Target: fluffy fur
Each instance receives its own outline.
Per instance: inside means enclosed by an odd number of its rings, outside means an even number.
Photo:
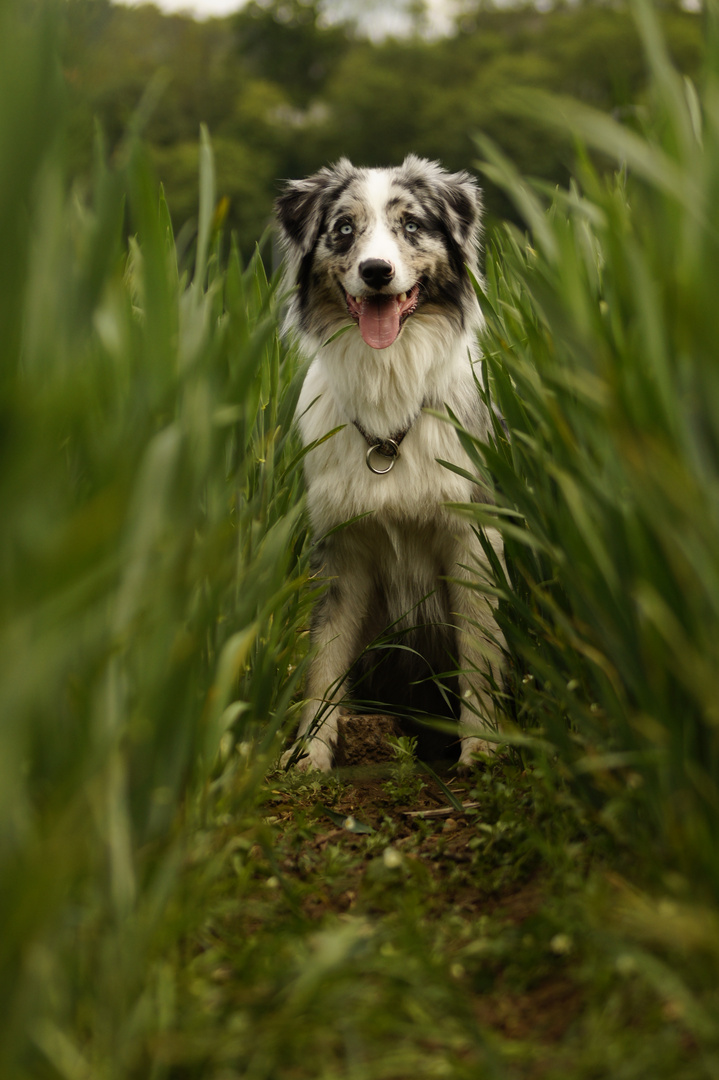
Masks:
[[[284,757],[304,768],[331,769],[337,734],[337,711],[358,673],[357,658],[388,626],[407,649],[390,650],[392,670],[382,667],[360,685],[361,697],[413,704],[431,673],[459,664],[461,764],[470,764],[473,751],[489,749],[474,733],[491,724],[494,713],[486,675],[499,679],[501,639],[488,597],[463,583],[482,575],[485,557],[469,524],[444,505],[486,498],[476,484],[438,463],[444,461],[469,468],[453,425],[430,414],[450,409],[470,431],[484,437],[489,420],[475,385],[476,335],[482,319],[466,266],[476,274],[482,200],[474,180],[466,173],[450,174],[437,164],[410,155],[399,168],[357,169],[346,159],[306,179],[289,183],[275,205],[286,252],[286,283],[293,290],[286,325],[312,360],[296,412],[304,446],[312,446],[304,461],[318,573],[331,581],[313,621],[312,636],[315,647],[297,743]],[[364,462],[370,442],[402,436],[394,467],[384,475],[375,475]],[[372,463],[383,468],[390,460],[375,451]],[[491,540],[501,559],[501,541],[496,533]],[[336,427],[342,430],[318,443]]]

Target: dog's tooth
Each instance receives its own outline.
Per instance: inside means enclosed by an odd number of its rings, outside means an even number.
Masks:
[[[407,292],[403,292],[398,295],[398,299],[400,303],[404,303],[405,302],[407,298]]]

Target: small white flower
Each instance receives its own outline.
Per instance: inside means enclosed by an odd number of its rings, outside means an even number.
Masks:
[[[383,860],[384,864],[387,869],[398,869],[402,864],[402,856],[397,850],[391,847],[387,847],[383,853]]]
[[[557,955],[567,955],[572,951],[573,945],[571,937],[565,933],[558,933],[550,941],[550,950]]]

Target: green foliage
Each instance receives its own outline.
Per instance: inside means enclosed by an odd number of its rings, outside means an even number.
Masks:
[[[512,589],[502,582],[501,618],[514,659],[520,723],[550,741],[568,773],[591,802],[614,797],[625,787],[643,787],[642,812],[653,817],[674,856],[716,893],[719,786],[717,726],[719,616],[718,421],[719,384],[713,346],[719,340],[717,227],[719,138],[717,74],[712,67],[700,96],[672,68],[648,5],[636,6],[652,73],[651,108],[641,134],[577,103],[537,96],[524,107],[550,117],[623,166],[614,178],[602,178],[586,159],[580,167],[581,184],[556,193],[546,214],[541,185],[527,185],[498,150],[485,142],[486,172],[507,188],[532,232],[531,242],[511,226],[490,256],[482,301],[489,327],[484,341],[494,398],[509,424],[510,438],[498,423],[484,460],[498,482],[499,508],[476,507],[476,519],[495,524],[505,534]]]
[[[275,178],[274,168],[275,160],[271,152],[251,147],[236,138],[213,138],[213,147],[218,191],[223,192],[223,206],[226,210],[225,226],[238,231],[237,236],[256,238],[264,232],[268,224],[268,209],[265,191],[271,188]],[[158,175],[169,177],[172,185],[173,220],[184,224],[182,238],[186,243],[191,241],[198,210],[197,177],[199,154],[197,138],[150,148],[152,164]],[[248,240],[242,247],[250,247]]]
[[[444,815],[424,820],[397,813],[387,784],[356,790],[333,777],[264,778],[282,724],[291,719],[305,658],[310,589],[297,452],[289,430],[302,370],[277,339],[277,290],[257,254],[248,265],[220,234],[230,185],[236,177],[246,229],[265,217],[258,177],[303,172],[334,120],[295,101],[289,88],[235,63],[226,23],[195,24],[91,0],[51,13],[0,2],[0,613],[0,1074],[10,1080],[213,1077],[598,1076],[708,1077],[717,1074],[715,969],[719,946],[715,909],[694,903],[702,888],[716,888],[717,455],[716,361],[718,86],[711,76],[699,97],[672,71],[641,8],[653,74],[645,134],[563,101],[571,132],[625,166],[610,183],[586,162],[581,184],[555,196],[551,207],[496,154],[487,168],[513,194],[532,231],[532,244],[512,227],[488,264],[485,304],[491,387],[511,426],[476,456],[497,478],[499,508],[473,507],[504,529],[513,590],[503,587],[500,613],[512,654],[522,741],[536,749],[534,774],[500,758],[473,777],[466,813],[453,789]],[[353,48],[378,56],[436,58],[451,43],[413,41],[381,49],[354,42],[321,85],[350,96]],[[477,13],[484,41],[469,27],[453,41],[457,57],[494,56],[513,13]],[[572,11],[520,14],[506,78],[519,83],[530,18],[541,28],[571,26]],[[197,223],[176,236],[151,163],[183,177],[183,208]],[[148,87],[158,54],[187,56],[187,85],[166,100]],[[407,742],[396,767],[407,797],[437,809],[436,788],[410,775]],[[68,190],[64,156],[87,156],[88,180]],[[199,120],[217,118],[217,164],[206,135],[192,143]],[[86,125],[97,111],[107,136],[88,154]],[[642,876],[659,892],[656,900],[622,882],[620,873]],[[120,56],[134,54],[133,80],[118,76],[110,41]],[[67,28],[61,73],[55,49],[60,26]],[[357,114],[363,124],[377,115],[368,99]],[[549,69],[534,55],[532,80]],[[197,198],[186,178],[199,170]]]
[[[343,26],[330,25],[322,19],[322,6],[315,0],[272,0],[268,3],[251,0],[233,17],[233,26],[237,39],[237,49],[252,74],[283,87],[297,107],[306,108],[322,89],[350,44]]]
[[[276,290],[258,257],[243,269],[235,245],[223,252],[217,224],[212,153],[205,135],[199,150],[199,230],[193,262],[179,265],[168,209],[143,149],[132,136],[117,149],[113,168],[97,146],[91,202],[68,195],[63,174],[53,20],[28,18],[11,3],[0,8],[0,299],[2,334],[0,441],[0,917],[3,927],[0,973],[0,1073],[4,1076],[121,1076],[131,1070],[137,1033],[159,1023],[163,999],[152,995],[163,920],[181,865],[186,823],[203,811],[202,793],[225,761],[221,782],[251,801],[303,668],[297,632],[305,624],[307,603],[301,482],[289,429],[300,384],[296,357],[279,346],[276,328]]]
[[[491,1080],[562,1077],[578,1080],[609,1076],[709,1079],[717,1065],[715,959],[719,936],[709,913],[662,897],[658,902],[622,883],[621,872],[651,873],[652,846],[626,852],[566,790],[558,797],[538,777],[522,773],[500,758],[462,793],[472,805],[464,814],[412,818],[388,803],[384,782],[368,779],[274,778],[262,815],[238,813],[231,801],[217,804],[226,813],[196,838],[185,880],[186,894],[199,904],[185,941],[165,965],[165,1025],[146,1045],[146,1076],[152,1064],[174,1076],[221,1078],[233,1074],[272,1080],[351,1077],[360,1080],[445,1076]],[[356,814],[371,822],[374,832],[355,833],[342,825]],[[418,794],[416,809],[437,811],[436,792]],[[662,917],[674,933],[658,945]],[[333,814],[319,805],[332,796]]]
[[[419,33],[381,40],[364,38],[349,16],[369,30],[375,26],[364,5],[316,0],[269,0],[247,4],[232,17],[196,23],[186,16],[164,16],[151,5],[131,9],[102,0],[65,0],[63,70],[71,111],[71,166],[77,177],[85,177],[90,169],[93,117],[98,119],[112,149],[121,141],[141,102],[144,127],[176,226],[196,220],[191,158],[201,122],[209,126],[217,152],[219,196],[229,198],[228,224],[239,231],[241,248],[247,258],[269,219],[278,179],[305,175],[343,154],[364,165],[394,164],[411,151],[442,160],[448,168],[472,168],[476,153],[471,136],[478,131],[490,136],[521,171],[566,185],[572,154],[566,132],[549,132],[538,118],[519,112],[511,99],[516,88],[543,89],[572,95],[607,112],[632,116],[646,104],[647,71],[634,21],[626,4],[589,3],[559,6],[540,14],[534,6],[466,4],[449,36],[432,39]],[[667,5],[659,17],[679,70],[696,76],[703,53],[701,16]],[[500,186],[489,180],[484,193],[489,222],[517,214]]]
[[[417,775],[417,765],[416,756],[417,738],[410,736],[400,736],[396,737],[388,736],[387,741],[394,751],[395,759],[390,776],[385,783],[385,791],[396,804],[412,805],[425,785],[420,776]]]

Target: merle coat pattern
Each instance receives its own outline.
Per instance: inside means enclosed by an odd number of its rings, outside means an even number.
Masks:
[[[297,742],[283,759],[304,768],[331,769],[337,734],[337,713],[358,671],[357,658],[388,626],[406,648],[390,651],[391,667],[382,666],[384,690],[376,674],[358,688],[360,697],[414,703],[429,674],[459,665],[460,765],[469,766],[474,751],[490,748],[477,734],[496,724],[488,678],[499,681],[502,640],[488,595],[465,584],[483,577],[485,557],[469,522],[446,506],[488,497],[478,486],[438,461],[469,467],[453,425],[431,414],[452,411],[469,431],[484,437],[490,421],[475,384],[479,373],[476,339],[481,315],[467,267],[476,275],[481,209],[480,191],[468,173],[449,173],[436,164],[410,155],[401,166],[387,169],[355,168],[346,158],[304,180],[288,182],[275,207],[286,252],[286,284],[293,289],[286,325],[311,361],[296,414],[304,445],[313,444],[338,427],[342,429],[309,451],[304,462],[318,573],[331,583],[315,614],[312,633],[315,648]],[[496,533],[490,539],[501,559],[501,541]]]

